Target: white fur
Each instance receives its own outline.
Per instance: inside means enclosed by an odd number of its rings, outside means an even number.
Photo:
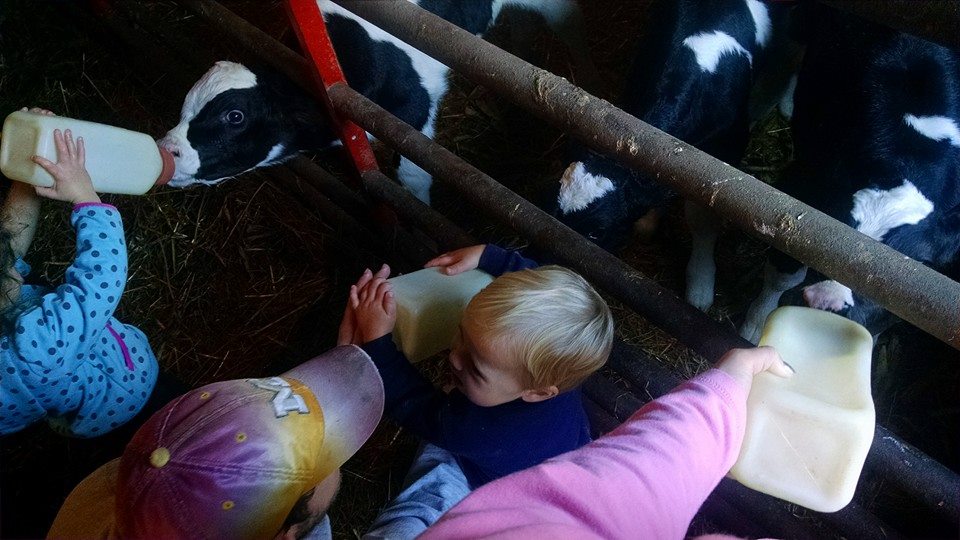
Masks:
[[[752,63],[752,55],[731,36],[723,31],[717,31],[710,33],[699,33],[686,38],[682,43],[694,52],[698,64],[704,72],[715,73],[720,59],[725,53],[742,54]]]
[[[191,184],[194,176],[198,172],[200,165],[199,153],[191,146],[187,138],[187,132],[189,124],[189,120],[181,122],[167,133],[164,138],[158,140],[158,145],[174,154],[175,171],[168,185],[172,187],[184,187]]]
[[[808,306],[817,309],[839,312],[846,307],[855,305],[851,289],[838,282],[831,280],[826,280],[807,287],[803,288],[803,296]]]
[[[428,205],[430,204],[430,187],[432,183],[432,179],[431,175],[406,157],[401,157],[397,172],[398,177],[406,188],[416,197],[423,202]]]
[[[191,89],[185,98],[181,113],[181,123],[188,121],[197,115],[207,103],[217,96],[226,91],[234,89],[244,89],[256,86],[257,82],[256,75],[243,65],[227,61],[217,61],[214,66],[203,75]]]
[[[254,168],[262,167],[276,163],[283,152],[285,148],[282,143],[278,143],[272,147],[267,156],[261,162],[254,166]]]
[[[210,101],[223,92],[234,89],[242,89],[254,87],[257,83],[256,75],[243,65],[227,61],[218,61],[192,87],[185,98],[179,124],[170,131],[157,143],[174,154],[175,173],[168,185],[175,187],[183,187],[195,183],[214,184],[221,180],[201,182],[194,181],[194,176],[200,168],[199,154],[190,144],[187,138],[189,123]]]
[[[866,235],[876,240],[880,241],[889,230],[902,225],[918,223],[934,210],[934,204],[929,200],[907,179],[902,186],[888,190],[862,189],[853,195],[854,203],[851,215],[858,224],[856,229]]]
[[[688,302],[702,311],[707,311],[713,304],[715,293],[715,282],[716,266],[714,258],[714,249],[718,235],[719,223],[718,217],[703,206],[686,200],[685,207],[686,219],[690,230],[692,243],[691,252],[686,271],[687,280],[686,289],[686,297]]]
[[[916,116],[912,114],[904,114],[904,122],[924,136],[937,141],[944,140],[949,140],[952,145],[960,147],[960,130],[955,120],[944,116]]]
[[[561,186],[559,191],[558,200],[559,207],[564,214],[584,209],[591,203],[614,189],[614,185],[608,178],[587,173],[582,162],[575,162],[568,167],[561,178]]]
[[[756,30],[755,40],[757,45],[764,46],[769,38],[772,24],[767,8],[760,0],[745,0],[755,24]]]

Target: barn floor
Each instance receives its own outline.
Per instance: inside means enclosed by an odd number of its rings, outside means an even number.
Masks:
[[[188,387],[224,379],[275,374],[332,346],[348,286],[363,269],[390,257],[319,216],[296,192],[269,172],[245,175],[215,188],[162,189],[142,197],[104,196],[122,210],[130,249],[130,279],[117,317],[142,329],[149,337],[163,369]],[[25,106],[43,106],[65,115],[118,125],[159,136],[176,122],[183,96],[197,75],[182,49],[169,51],[183,72],[169,72],[133,57],[64,3],[9,0],[0,15],[0,115]],[[960,468],[957,354],[905,324],[881,337],[875,357],[875,397],[879,421],[956,471]],[[454,75],[451,92],[440,115],[438,141],[532,201],[563,171],[566,137],[488,91]],[[0,538],[42,537],[65,494],[91,470],[120,453],[128,432],[88,441],[62,439],[41,424],[0,440]],[[359,537],[378,510],[397,490],[417,441],[386,421],[365,448],[345,466],[344,487],[331,513],[337,538]],[[599,95],[613,100],[642,24],[647,2],[628,0],[581,0],[587,19],[589,45],[606,83]],[[718,245],[718,299],[710,315],[736,327],[749,300],[758,289],[765,246],[728,227]],[[673,209],[653,238],[635,242],[622,253],[624,259],[673,290],[681,291],[689,241],[678,209]],[[73,236],[64,206],[46,201],[40,230],[28,260],[34,264],[35,280],[58,284],[71,260]],[[621,339],[639,346],[685,377],[707,368],[703,360],[614,301]],[[758,127],[743,169],[771,182],[790,156],[789,127],[780,117],[772,116]],[[455,195],[436,186],[436,207],[482,239],[522,247],[523,241],[461,205]],[[280,2],[225,1],[224,4],[288,43],[292,40]],[[187,36],[204,30],[201,24],[173,2],[149,1],[151,12],[176,34]],[[562,46],[541,34],[534,54],[543,66],[571,77]],[[509,41],[509,27],[530,21],[516,15],[491,33],[490,39],[503,45]],[[220,38],[206,41],[217,58],[236,57]],[[875,504],[910,507],[911,503],[883,494]],[[320,160],[338,169],[337,156],[319,156]]]

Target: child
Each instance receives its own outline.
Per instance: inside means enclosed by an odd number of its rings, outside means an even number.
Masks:
[[[456,388],[447,395],[430,385],[396,348],[390,335],[396,322],[395,305],[385,268],[374,277],[367,271],[356,286],[351,287],[348,311],[341,329],[341,338],[361,344],[377,365],[385,384],[386,414],[427,441],[453,455],[453,467],[460,467],[470,489],[586,444],[590,440],[587,418],[581,402],[580,383],[604,364],[612,347],[613,321],[607,305],[582,277],[557,265],[537,268],[534,262],[496,247],[479,245],[443,255],[427,263],[427,267],[440,267],[449,275],[477,268],[499,277],[469,303],[448,357]],[[435,454],[437,450],[428,446],[426,453]]]
[[[82,137],[74,141],[71,131],[53,133],[58,159],[55,163],[35,155],[32,159],[54,177],[54,187],[35,187],[36,194],[72,204],[71,222],[77,231],[76,258],[65,273],[65,283],[54,290],[21,284],[30,267],[21,259],[30,245],[40,206],[32,187],[14,181],[4,205],[0,262],[5,263],[2,308],[3,330],[0,347],[0,435],[16,432],[45,417],[55,430],[66,435],[89,437],[105,434],[135,416],[149,398],[157,378],[158,364],[144,333],[113,318],[126,281],[127,261],[122,223],[117,208],[101,202],[84,167],[85,153]],[[53,114],[35,108],[34,112]]]
[[[683,384],[670,393],[644,406],[620,427],[587,446],[527,470],[499,479],[473,492],[440,519],[421,538],[643,538],[683,538],[695,513],[737,459],[745,432],[747,399],[754,375],[766,371],[787,378],[794,373],[771,347],[732,350],[712,369]]]

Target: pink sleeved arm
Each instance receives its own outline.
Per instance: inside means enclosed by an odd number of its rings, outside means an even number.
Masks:
[[[628,538],[633,537],[674,539],[683,538],[695,513],[737,459],[744,434],[746,413],[746,391],[728,375],[714,368],[677,387],[674,391],[644,406],[619,428],[581,449],[561,455],[538,466],[499,479],[476,490],[427,530],[420,538],[513,538],[573,537]]]

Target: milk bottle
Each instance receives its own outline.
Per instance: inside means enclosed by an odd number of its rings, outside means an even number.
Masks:
[[[439,268],[428,268],[387,280],[392,284],[397,307],[397,321],[393,336],[395,342],[411,362],[417,362],[450,347],[463,312],[470,300],[494,279],[478,269],[451,276],[441,273]]]
[[[774,311],[766,322],[760,344],[774,346],[785,361],[794,368],[795,375],[787,380],[765,372],[756,376],[748,400],[746,436],[738,459],[729,475],[748,487],[821,512],[833,512],[841,509],[851,501],[874,434],[875,414],[871,393],[870,369],[873,340],[869,332],[860,325],[833,313],[802,307],[783,307]]]
[[[54,116],[25,111],[16,111],[7,116],[3,126],[0,142],[0,171],[10,179],[48,188],[54,185],[54,179],[30,158],[35,155],[57,162],[53,131],[70,129],[74,138],[83,137],[86,153],[85,165],[96,192],[139,195],[145,193],[153,186],[168,183],[174,172],[173,156],[167,151],[158,147],[155,141],[148,135],[112,126],[58,116]]]

